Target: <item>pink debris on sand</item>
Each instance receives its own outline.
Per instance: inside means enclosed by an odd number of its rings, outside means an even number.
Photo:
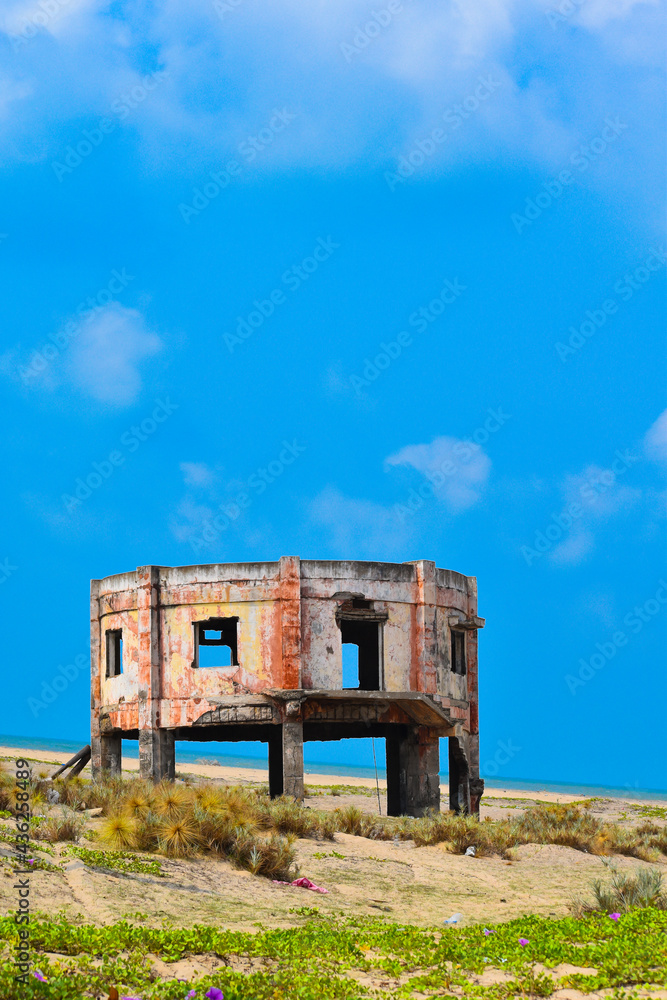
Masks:
[[[273,880],[274,884],[276,884],[306,888],[319,893],[329,893],[328,889],[316,885],[306,877],[302,877],[290,882],[278,880]]]

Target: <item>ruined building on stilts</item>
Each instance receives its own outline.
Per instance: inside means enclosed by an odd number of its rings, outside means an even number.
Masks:
[[[476,578],[439,568],[427,560],[404,563],[314,561],[285,556],[277,562],[176,567],[148,566],[91,582],[92,773],[119,773],[123,738],[139,741],[140,774],[155,781],[174,778],[174,741],[262,741],[268,744],[270,794],[304,798],[303,741],[327,741],[372,736],[386,739],[387,813],[417,816],[440,807],[440,737],[449,738],[449,806],[456,811],[477,813],[483,788],[479,771],[477,632],[485,622],[477,616]],[[343,646],[354,652],[357,677],[343,679]]]

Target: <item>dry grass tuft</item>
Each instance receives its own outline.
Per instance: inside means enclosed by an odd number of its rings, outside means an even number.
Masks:
[[[333,839],[335,831],[340,828],[336,818],[333,814],[304,807],[285,796],[267,801],[265,808],[263,826],[274,829],[280,833],[291,835],[301,838],[314,837],[321,839]]]
[[[85,823],[82,817],[63,809],[60,815],[53,815],[37,825],[31,835],[34,839],[52,843],[68,841],[75,842],[79,840],[83,832]]]
[[[157,835],[158,846],[161,852],[168,856],[177,858],[192,857],[198,853],[202,845],[202,839],[196,824],[192,819],[182,816],[175,818],[168,818],[162,823]]]
[[[152,796],[145,793],[140,787],[132,790],[128,796],[123,801],[123,809],[131,816],[141,818],[146,817],[151,810],[152,802]]]
[[[155,790],[153,809],[158,815],[171,819],[176,819],[184,816],[192,802],[192,796],[187,788],[167,782],[162,782]]]
[[[106,818],[99,831],[99,840],[114,850],[124,850],[133,849],[138,846],[138,838],[137,823],[134,818],[124,813],[119,813]]]
[[[573,901],[571,908],[577,917],[589,912],[625,913],[635,908],[653,908],[667,911],[667,895],[663,890],[663,873],[656,869],[640,869],[633,873],[621,874],[612,864],[607,863],[611,871],[611,881],[605,884],[600,878],[592,883],[595,902],[585,902],[579,899]]]
[[[236,840],[230,856],[237,865],[259,875],[272,878],[290,881],[296,877],[295,854],[293,847],[293,838],[273,835],[268,839],[254,836],[248,833],[240,833]]]

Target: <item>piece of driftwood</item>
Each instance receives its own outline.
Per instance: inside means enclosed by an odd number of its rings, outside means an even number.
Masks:
[[[58,777],[65,772],[68,768],[72,767],[71,772],[66,776],[65,781],[80,773],[89,761],[91,757],[91,749],[90,745],[86,745],[76,754],[69,760],[54,772],[52,776],[52,780]]]

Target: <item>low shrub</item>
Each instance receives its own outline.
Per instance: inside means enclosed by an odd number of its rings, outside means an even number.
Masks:
[[[629,873],[621,873],[613,865],[609,865],[611,872],[611,879],[606,883],[597,878],[591,885],[595,901],[591,902],[573,901],[572,910],[579,916],[585,913],[599,911],[610,914],[614,913],[623,914],[635,909],[653,908],[659,910],[667,910],[667,895],[663,889],[663,874],[657,869],[642,868],[637,871]]]
[[[189,817],[182,815],[167,816],[159,828],[157,836],[159,850],[169,857],[181,858],[192,857],[198,853],[201,848],[203,841],[196,823]]]
[[[39,824],[32,832],[32,836],[35,840],[53,843],[60,842],[75,842],[79,840],[83,832],[85,823],[83,818],[73,812],[64,809],[59,815],[52,815]]]
[[[125,850],[138,847],[138,823],[133,817],[120,813],[106,818],[99,831],[99,841],[115,850]]]

